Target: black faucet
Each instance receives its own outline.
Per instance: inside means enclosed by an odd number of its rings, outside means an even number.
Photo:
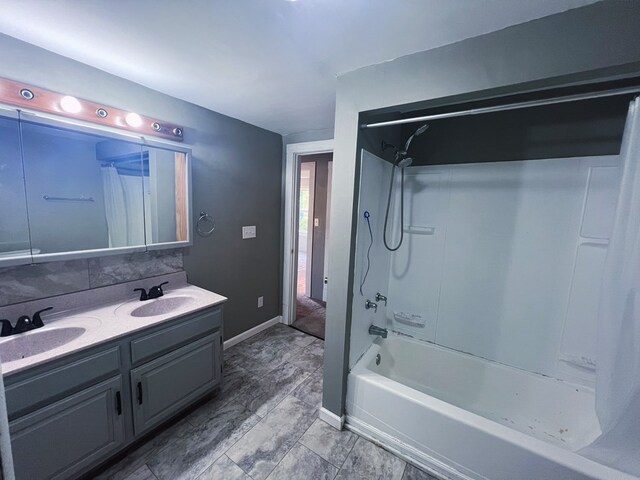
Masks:
[[[48,307],[38,311],[33,314],[33,320],[31,320],[29,316],[25,315],[21,316],[17,321],[15,327],[12,326],[9,320],[4,319],[0,321],[1,326],[0,337],[4,337],[22,333],[45,326],[40,315],[44,312],[53,309],[53,307]]]
[[[164,282],[157,286],[155,286],[149,289],[148,298],[149,299],[153,299],[157,298],[162,297],[164,293],[162,287],[162,286],[167,284],[170,282],[166,281],[168,282]]]
[[[133,291],[140,291],[140,301],[145,301],[151,299],[155,299],[163,296],[163,291],[162,286],[167,284],[170,282],[166,281],[168,282],[164,282],[157,286],[151,287],[148,292],[143,288],[137,288]]]
[[[9,336],[13,333],[13,328],[9,320],[5,319],[1,319],[0,322],[1,326],[0,337],[4,337]]]
[[[132,291],[136,292],[134,291],[140,291],[140,301],[144,301],[148,300],[148,295],[145,289],[143,288],[137,288]]]

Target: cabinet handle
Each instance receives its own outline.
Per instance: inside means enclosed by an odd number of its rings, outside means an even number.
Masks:
[[[142,386],[141,382],[138,382],[137,385],[137,396],[138,404],[141,405],[142,405],[143,401],[143,397]]]
[[[118,415],[120,415],[122,414],[122,410],[121,393],[122,392],[118,391],[116,393],[116,410]]]

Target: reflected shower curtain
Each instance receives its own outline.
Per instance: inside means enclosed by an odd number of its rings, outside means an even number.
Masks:
[[[620,469],[637,475],[640,471],[640,99],[636,98],[630,105],[620,153],[622,172],[619,197],[605,267],[599,314],[599,344],[596,375],[596,409],[603,433],[593,444],[585,449],[583,453]]]
[[[125,195],[120,176],[114,166],[101,167],[102,182],[105,206],[105,211],[108,228],[109,238],[109,247],[123,247],[128,245],[128,221]]]

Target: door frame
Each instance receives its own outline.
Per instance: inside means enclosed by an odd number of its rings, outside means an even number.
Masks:
[[[324,153],[333,153],[334,140],[328,140],[288,144],[286,148],[284,186],[284,235],[283,268],[282,323],[289,325],[295,320],[297,275],[297,255],[298,249],[296,232],[298,225],[296,216],[298,211],[298,181],[300,165],[299,156]]]

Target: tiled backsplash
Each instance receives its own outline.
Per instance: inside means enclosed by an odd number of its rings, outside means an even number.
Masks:
[[[126,282],[176,272],[183,271],[183,256],[181,250],[164,250],[93,258],[4,268],[0,268],[0,306],[12,304]]]

